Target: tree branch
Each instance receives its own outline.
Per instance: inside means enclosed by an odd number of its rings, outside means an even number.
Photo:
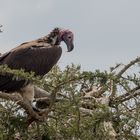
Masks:
[[[33,110],[31,105],[25,102],[24,101],[22,98],[22,97],[16,95],[15,97],[15,95],[2,92],[0,92],[0,98],[7,99],[5,100],[10,100],[17,103],[19,105],[26,111],[28,115],[29,115],[33,118],[37,120],[43,121],[41,120],[45,119],[43,117],[38,115],[38,113]]]
[[[120,96],[115,98],[114,100],[110,100],[110,103],[108,104],[113,105],[115,103],[121,103],[125,101],[129,100],[139,95],[140,95],[140,90],[139,92],[140,88],[139,86],[137,87],[136,87],[128,92]]]
[[[119,78],[120,78],[125,71],[135,64],[135,63],[140,62],[140,57],[138,57],[134,60],[130,61],[130,63],[129,63],[116,75],[118,79]]]

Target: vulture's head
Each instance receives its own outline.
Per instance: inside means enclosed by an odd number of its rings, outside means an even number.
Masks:
[[[74,40],[74,36],[72,32],[70,30],[66,29],[55,28],[50,34],[51,35],[49,35],[52,42],[52,44],[56,45],[60,45],[61,41],[64,41],[65,42],[67,46],[68,52],[72,51],[74,47],[73,40]]]

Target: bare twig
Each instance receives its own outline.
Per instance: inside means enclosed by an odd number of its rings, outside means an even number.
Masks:
[[[115,103],[121,103],[125,101],[129,100],[139,95],[140,95],[140,90],[139,92],[140,88],[140,87],[137,87],[124,94],[120,96],[115,98],[114,100],[110,100],[110,106],[112,104],[113,105]]]
[[[134,60],[133,60],[124,67],[116,76],[119,78],[121,77],[123,73],[136,63],[139,62],[140,62],[140,57],[138,57]]]

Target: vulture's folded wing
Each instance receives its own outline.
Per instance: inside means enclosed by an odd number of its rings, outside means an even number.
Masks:
[[[40,75],[40,76],[44,75],[56,64],[60,57],[62,52],[62,50],[60,47],[56,46],[51,46],[50,44],[41,42],[37,43],[39,42],[32,41],[32,42],[25,43],[11,50],[11,51],[0,56],[0,65],[7,65],[12,69],[24,69],[26,73],[27,72],[31,72],[31,71],[35,72],[36,75]],[[12,76],[5,75],[1,75],[0,73],[0,90],[9,92],[12,91],[19,89],[25,85],[26,81],[24,80],[14,80],[13,81]]]

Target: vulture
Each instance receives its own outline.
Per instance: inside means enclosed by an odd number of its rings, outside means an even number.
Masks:
[[[36,76],[41,76],[41,77],[48,73],[52,68],[58,61],[61,56],[62,52],[62,47],[61,49],[60,44],[63,40],[64,41],[67,47],[68,52],[72,51],[74,47],[73,42],[73,37],[74,39],[73,33],[69,30],[68,29],[54,28],[48,35],[38,39],[28,42],[23,43],[20,45],[12,49],[8,52],[1,55],[0,58],[0,65],[7,65],[9,68],[18,70],[22,69],[26,72],[34,72]],[[13,79],[13,76],[0,73],[0,91],[1,91],[9,93],[17,92],[21,94],[24,100],[32,105],[33,99],[34,101],[34,85],[29,81],[22,79]]]

